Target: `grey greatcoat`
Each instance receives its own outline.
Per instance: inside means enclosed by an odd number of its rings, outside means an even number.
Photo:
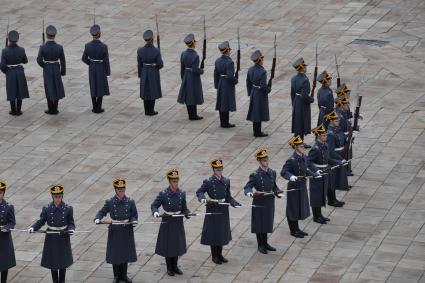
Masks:
[[[330,87],[324,85],[318,90],[317,95],[319,111],[319,115],[317,125],[324,123],[324,115],[331,113],[334,109],[334,100],[333,93]]]
[[[64,52],[63,47],[54,41],[47,41],[44,45],[40,46],[39,52],[37,58],[37,62],[39,66],[43,68],[43,74],[45,94],[47,99],[53,101],[57,101],[61,99],[65,96],[64,88],[61,76],[66,76],[66,64]]]
[[[21,100],[29,97],[28,87],[23,65],[29,63],[25,51],[25,49],[21,47],[14,43],[12,43],[7,47],[5,47],[2,51],[0,66],[1,71],[6,75],[6,86],[7,100],[10,101],[17,100]]]
[[[46,234],[44,244],[41,262],[41,266],[50,269],[65,269],[72,265],[73,261],[70,238],[70,234],[65,233],[59,234]],[[73,208],[63,202],[58,206],[57,206],[52,202],[43,207],[39,219],[31,227],[36,231],[46,224],[48,225],[47,230],[59,229],[63,231],[75,230],[75,227],[73,215]]]
[[[203,230],[202,228],[201,244],[205,245],[218,246],[227,245],[232,239],[230,226],[229,211],[229,205],[222,205],[211,203],[206,203],[206,213],[221,213],[216,215],[206,215],[204,219]],[[203,199],[212,200],[219,200],[219,202],[227,203],[234,205],[236,200],[231,196],[230,185],[230,180],[224,177],[218,178],[215,174],[208,179],[204,180],[202,186],[196,191],[196,195],[199,201]]]
[[[307,191],[306,178],[302,178],[299,176],[311,176],[313,175],[307,165],[307,156],[294,153],[286,162],[283,166],[281,173],[281,176],[287,180],[289,180],[291,176],[297,176],[298,179],[295,182],[289,181],[287,187],[287,198],[286,215],[288,219],[293,221],[298,220],[303,220],[310,216],[309,200]]]
[[[269,112],[269,106],[268,95],[271,90],[267,84],[267,73],[263,66],[259,64],[255,64],[249,68],[247,75],[246,83],[248,95],[250,97],[250,101],[249,108],[247,116],[247,120],[254,122],[270,121]]]
[[[110,264],[120,264],[137,261],[137,256],[135,247],[134,232],[133,227],[130,223],[129,225],[109,225],[108,230],[108,237],[106,255],[106,262]],[[127,221],[132,222],[138,220],[138,214],[135,202],[134,200],[126,196],[122,199],[119,199],[116,195],[108,200],[106,200],[102,209],[96,214],[96,219],[101,219],[109,213],[112,220],[119,221]]]
[[[232,112],[236,111],[236,107],[235,86],[238,81],[234,76],[235,71],[234,64],[233,60],[227,55],[223,55],[215,61],[214,80],[214,86],[217,90],[216,110],[222,112]]]
[[[110,94],[109,89],[108,80],[107,76],[110,76],[111,73],[109,60],[108,49],[107,45],[96,39],[91,41],[86,44],[82,58],[82,61],[89,66],[89,80],[91,96],[94,97],[102,97]]]
[[[15,218],[14,209],[13,205],[9,204],[4,200],[0,202],[0,263],[0,272],[5,271],[17,265],[16,264],[13,241],[10,230],[14,228],[16,223]],[[2,232],[1,230],[5,230],[8,232]]]
[[[151,43],[147,43],[144,47],[139,48],[137,51],[138,73],[138,77],[140,78],[140,97],[144,100],[155,100],[162,97],[161,85],[160,80],[160,74],[159,70],[163,68],[163,62],[161,56],[160,50]]]
[[[180,89],[178,97],[178,103],[189,105],[200,105],[204,103],[203,93],[202,89],[201,76],[204,72],[204,70],[199,68],[200,59],[197,53],[193,48],[189,48],[181,53],[181,67],[180,71],[182,83]]]
[[[314,98],[310,96],[310,83],[307,77],[304,73],[299,73],[291,79],[291,89],[292,111],[292,134],[305,136],[311,132],[311,109],[310,105],[314,100]]]
[[[258,205],[258,207],[252,207],[251,229],[251,233],[271,233],[273,230],[275,207],[275,194],[279,189],[276,183],[276,172],[269,168],[266,171],[259,167],[255,172],[251,173],[248,181],[244,188],[245,195],[250,192],[254,194],[252,205]],[[266,195],[260,195],[256,196],[255,192],[273,193]],[[254,187],[256,191],[253,191]]]
[[[339,160],[345,159],[343,156],[344,152],[344,145],[347,137],[344,133],[340,127],[335,127],[329,126],[328,131],[328,140],[327,138],[328,149],[331,155],[334,159]],[[347,167],[343,166],[333,170],[331,175],[332,177],[332,189],[344,190],[348,190],[348,186]]]

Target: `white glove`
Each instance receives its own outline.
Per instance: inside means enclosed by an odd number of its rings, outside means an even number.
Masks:
[[[34,233],[34,228],[32,227],[31,226],[28,230],[29,233]]]
[[[246,195],[249,197],[253,197],[253,193],[252,192],[248,192]]]
[[[156,212],[152,215],[156,218],[159,218],[160,216],[159,212]]]
[[[290,177],[290,181],[293,182],[297,181],[298,178],[297,177],[293,175],[293,176]]]
[[[201,199],[201,203],[206,204],[207,202],[207,200],[205,199]]]
[[[133,220],[132,223],[133,225],[137,225],[138,223],[138,221],[137,220]]]
[[[362,120],[364,119],[364,116],[361,114],[359,114],[359,119]]]
[[[353,131],[352,133],[352,137],[355,138],[358,134],[358,132],[357,131]]]
[[[324,174],[323,173],[323,171],[321,170],[317,170],[316,173],[320,175]]]
[[[2,228],[0,231],[1,232],[6,233],[10,231],[6,228]]]
[[[100,224],[100,219],[95,219],[94,223],[96,224]]]
[[[340,161],[344,164],[348,162],[344,159]]]
[[[74,235],[75,230],[73,229],[69,230],[68,229],[68,234],[72,235],[73,233]]]

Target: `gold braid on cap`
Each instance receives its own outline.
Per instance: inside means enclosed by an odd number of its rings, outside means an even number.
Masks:
[[[210,167],[211,166],[214,168],[223,168],[224,166],[224,162],[223,164],[222,158],[215,158],[217,159],[213,159],[210,163]]]
[[[256,65],[257,64],[261,62],[262,60],[263,62],[264,56],[261,52],[260,54],[261,54],[257,60],[253,61]]]
[[[230,50],[231,50],[230,45],[229,43],[225,48],[221,49],[219,47],[219,49],[221,53],[225,53]]]
[[[64,192],[64,186],[61,184],[51,184],[49,187],[49,188],[51,195],[56,195],[63,194]]]
[[[299,145],[303,144],[303,141],[301,137],[299,136],[301,135],[298,135],[293,137],[288,141],[288,145],[292,147],[293,148],[294,148]]]
[[[113,186],[115,189],[119,189],[126,188],[126,180],[123,178],[117,178],[113,180]]]
[[[267,151],[268,147],[264,147],[259,149],[258,149],[255,154],[255,158],[258,160],[262,159],[263,158],[268,157],[269,155]]]
[[[332,112],[325,115],[323,117],[325,120],[326,121],[328,122],[338,119],[338,116],[335,110],[332,111]]]
[[[1,180],[0,181],[0,190],[6,190],[7,189],[7,185],[5,181]]]
[[[302,69],[304,69],[306,66],[304,59],[302,59],[300,63],[296,66],[295,67],[296,70],[299,71]]]
[[[320,125],[312,129],[311,132],[316,136],[318,136],[322,134],[326,133],[326,129],[323,124],[320,124]]]
[[[179,172],[177,168],[174,168],[166,172],[166,177],[169,179],[179,179]]]
[[[348,104],[349,102],[345,96],[342,96],[337,99],[335,99],[335,104],[338,106],[342,106]]]

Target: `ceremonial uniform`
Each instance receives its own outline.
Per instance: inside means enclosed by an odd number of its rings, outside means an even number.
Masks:
[[[284,164],[280,175],[287,180],[289,180],[287,187],[287,196],[286,215],[289,227],[292,235],[298,238],[302,238],[308,234],[300,230],[298,224],[298,220],[303,220],[310,216],[310,212],[306,181],[306,176],[313,176],[313,173],[308,169],[307,158],[304,154],[298,151],[297,147],[304,147],[304,143],[300,136],[295,136],[289,142],[290,146],[296,149],[292,156]]]
[[[180,71],[182,83],[180,89],[177,102],[181,104],[186,104],[189,120],[199,120],[203,118],[197,115],[197,105],[202,105],[204,102],[202,87],[201,78],[200,76],[204,73],[203,69],[199,68],[200,60],[198,55],[195,49],[195,44],[196,40],[193,34],[190,34],[185,37],[184,41],[188,47],[181,55],[180,61],[181,63],[181,67]]]
[[[215,61],[214,78],[214,86],[217,90],[216,110],[220,112],[220,117],[221,127],[226,128],[230,128],[235,126],[229,123],[229,112],[233,112],[236,111],[236,107],[235,86],[238,82],[238,80],[235,76],[235,70],[234,63],[230,56],[230,50],[231,50],[229,42],[225,41],[218,46],[219,49],[222,54],[222,56]]]
[[[344,82],[336,91],[337,97],[338,97],[335,101],[336,105],[337,103],[336,109],[338,114],[340,118],[340,124],[342,131],[347,132],[352,128],[353,113],[350,108],[350,104],[349,100],[351,91]],[[353,156],[352,147],[352,142],[354,141],[354,137],[352,137],[351,141],[345,141],[351,143],[348,147],[348,153],[344,151],[344,155],[347,159],[351,160]],[[351,161],[347,166],[348,176],[353,176],[352,167],[351,168]],[[358,129],[354,129],[354,131],[358,131]]]
[[[267,243],[267,233],[272,233],[273,231],[274,216],[275,210],[275,196],[280,198],[279,194],[283,192],[277,187],[276,180],[277,175],[275,171],[269,168],[262,167],[260,162],[260,167],[254,172],[250,174],[248,181],[244,188],[245,195],[253,197],[252,204],[251,233],[255,233],[257,235],[258,249],[261,253],[267,253],[267,250],[273,251],[276,250]],[[268,158],[268,154],[266,150],[262,149],[256,152],[256,157],[259,162],[263,159]]]
[[[151,211],[154,216],[159,217],[158,211],[161,205],[164,211],[163,222],[161,223],[157,239],[155,253],[166,258],[167,271],[170,276],[175,275],[173,273],[182,274],[181,270],[177,267],[178,261],[178,257],[186,253],[186,239],[183,221],[183,217],[173,217],[174,214],[185,215],[189,218],[190,211],[187,207],[186,200],[186,193],[178,188],[174,191],[169,187],[159,193],[151,205]],[[179,176],[176,168],[167,172],[167,176],[169,180],[178,180]]]
[[[219,176],[214,173],[210,178],[204,180],[200,188],[196,191],[196,195],[199,201],[206,204],[206,213],[217,213],[214,215],[205,215],[201,239],[201,244],[211,246],[212,259],[214,263],[219,264],[227,261],[222,255],[222,246],[227,245],[232,240],[229,215],[229,205],[235,207],[240,205],[231,195],[230,184],[230,180],[222,176]],[[222,170],[223,166],[223,163],[221,159],[214,159],[211,163],[213,170]]]
[[[29,63],[24,49],[16,44],[19,39],[19,33],[13,30],[8,33],[9,46],[7,46],[3,49],[0,64],[0,69],[6,76],[6,87],[7,99],[10,103],[11,110],[10,114],[15,116],[17,115],[21,115],[22,100],[29,97],[28,87],[23,65]]]
[[[43,69],[44,88],[48,106],[48,110],[44,112],[53,115],[58,113],[58,101],[65,97],[64,87],[61,77],[66,75],[66,64],[64,52],[62,45],[57,44],[54,39],[57,32],[55,27],[49,25],[46,29],[46,33],[48,41],[40,47],[37,58],[37,62]]]
[[[130,223],[128,224],[115,225],[113,224],[109,225],[108,230],[108,237],[106,253],[106,262],[113,265],[114,279],[117,283],[121,280],[125,282],[132,282],[127,276],[128,262],[137,262],[137,256],[136,252],[133,226],[138,222],[138,214],[135,202],[136,201],[124,195],[121,199],[118,194],[106,201],[103,207],[97,214],[95,218],[95,223],[102,219],[104,217],[109,213],[111,220],[117,222]],[[116,191],[124,191],[126,187],[126,182],[123,178],[118,178],[113,181],[113,185]]]
[[[253,123],[253,131],[255,137],[264,137],[268,135],[261,131],[261,122],[270,121],[269,112],[269,106],[268,95],[271,91],[271,89],[267,84],[267,73],[262,64],[264,59],[264,55],[258,50],[251,55],[251,59],[255,64],[251,67],[250,67],[248,71],[246,80],[247,92],[250,99],[248,114],[246,119]]]
[[[159,70],[163,68],[163,61],[161,57],[161,53],[159,49],[152,44],[154,39],[152,30],[148,30],[144,32],[143,37],[146,42],[145,46],[138,49],[137,52],[138,72],[138,76],[140,79],[140,96],[144,103],[145,115],[152,116],[158,114],[158,112],[154,111],[155,101],[162,97],[160,78],[160,74]]]
[[[324,120],[323,116],[327,114],[328,114],[334,110],[334,99],[332,91],[330,87],[325,85],[323,85],[318,91],[317,95],[319,110],[319,114],[318,121],[317,125],[323,124]]]
[[[303,58],[299,58],[292,63],[292,66],[299,72],[291,80],[291,90],[292,112],[292,126],[291,131],[295,136],[299,135],[303,140],[305,135],[308,135],[311,131],[311,108],[310,104],[314,102],[314,98],[310,96],[310,83],[305,73],[306,65]]]
[[[0,262],[1,282],[6,283],[7,281],[8,270],[16,265],[15,255],[14,251],[14,247],[12,237],[10,230],[14,228],[16,223],[15,219],[14,206],[10,204],[4,200],[4,195],[7,187],[6,182],[0,181],[0,192],[3,192],[3,197],[0,201]]]
[[[94,39],[85,45],[84,52],[82,57],[82,61],[89,66],[89,80],[91,96],[92,100],[93,108],[92,112],[97,113],[101,113],[105,111],[102,108],[102,102],[103,96],[107,96],[110,94],[109,90],[108,79],[107,77],[111,75],[108,51],[108,46],[99,40],[101,34],[99,25],[94,25],[90,28],[90,32]]]
[[[44,244],[41,262],[41,266],[42,266],[51,270],[53,282],[65,283],[65,275],[66,269],[73,264],[73,259],[71,247],[70,235],[75,231],[75,227],[73,215],[73,207],[61,201],[59,205],[52,202],[42,208],[39,220],[38,220],[30,227],[30,233],[37,231],[43,226],[47,224],[46,234]],[[62,196],[64,191],[63,186],[58,184],[51,185],[50,191],[52,196],[58,195]],[[48,233],[50,232],[58,232],[56,233]]]

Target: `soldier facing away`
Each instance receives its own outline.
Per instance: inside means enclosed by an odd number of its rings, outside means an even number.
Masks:
[[[45,112],[46,114],[55,115],[59,113],[58,108],[58,104],[59,100],[65,97],[64,86],[63,87],[62,76],[66,76],[66,62],[63,47],[55,42],[55,38],[57,31],[55,27],[50,24],[46,29],[47,42],[40,47],[37,58],[37,62],[43,69],[44,88],[47,101],[48,108]]]
[[[143,38],[146,43],[144,47],[142,47],[137,50],[138,76],[140,79],[140,96],[144,103],[145,115],[152,116],[159,114],[154,110],[155,102],[156,100],[162,97],[160,78],[160,74],[159,70],[163,67],[163,63],[160,50],[153,45],[154,35],[151,30],[144,31]]]
[[[92,113],[101,113],[105,111],[102,107],[103,96],[107,96],[110,94],[109,90],[108,79],[107,77],[111,75],[108,51],[107,45],[100,41],[101,33],[100,26],[96,24],[90,28],[90,34],[94,37],[92,41],[88,42],[85,46],[84,52],[82,56],[82,61],[89,66],[89,80],[90,90],[93,108]]]
[[[7,99],[10,103],[11,110],[8,114],[15,116],[22,115],[22,100],[29,97],[28,87],[23,65],[29,63],[25,51],[25,49],[17,45],[19,38],[19,34],[16,30],[9,31],[8,37],[9,45],[3,49],[0,64],[0,69],[6,76],[6,87]]]
[[[4,199],[7,186],[6,182],[0,180],[0,256],[1,260],[0,261],[1,283],[7,283],[8,271],[12,267],[16,266],[16,262],[13,242],[10,229],[14,228],[16,223],[15,219],[14,206],[6,201]]]

